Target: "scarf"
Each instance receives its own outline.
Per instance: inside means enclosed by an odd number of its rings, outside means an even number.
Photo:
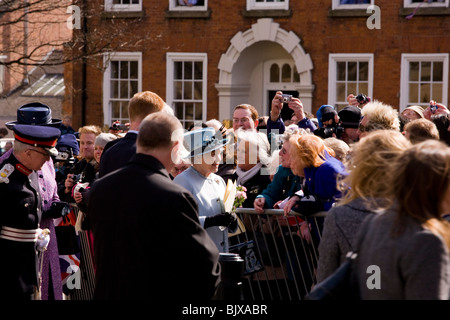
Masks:
[[[261,163],[257,163],[254,167],[246,171],[244,171],[239,167],[237,165],[236,169],[236,173],[238,176],[237,181],[237,185],[243,185],[254,176],[257,174],[262,167],[262,165]]]

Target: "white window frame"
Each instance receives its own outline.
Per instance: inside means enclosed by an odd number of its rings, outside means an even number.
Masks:
[[[371,5],[375,5],[375,0],[370,0],[370,3],[368,4],[340,4],[340,0],[332,0],[332,10],[341,10],[356,9],[354,10],[366,9]]]
[[[208,0],[204,0],[204,5],[197,5],[189,7],[190,6],[182,6],[178,5],[178,0],[169,0],[169,11],[206,11],[208,7]]]
[[[103,106],[104,124],[110,126],[112,117],[111,111],[110,100],[111,90],[110,86],[111,78],[111,61],[138,61],[138,92],[142,91],[142,52],[113,52],[111,53],[105,53],[103,56],[103,64],[105,68],[103,75]]]
[[[433,3],[424,2],[414,3],[410,0],[404,0],[403,7],[406,8],[416,8],[420,3],[421,7],[421,8],[434,7],[448,7],[449,5],[449,0],[444,0],[441,2],[431,2]]]
[[[409,102],[409,70],[410,72],[409,65],[410,62],[427,62],[432,61],[439,62],[443,62],[443,73],[442,96],[442,101],[436,101],[447,106],[448,100],[448,82],[449,72],[448,74],[449,66],[449,54],[439,53],[441,54],[402,54],[401,69],[400,102],[400,111],[403,111],[407,106]],[[424,105],[425,108],[428,105]],[[417,104],[421,105],[420,103]]]
[[[113,0],[105,0],[105,11],[118,12],[122,11],[129,12],[129,11],[133,12],[138,11],[142,11],[142,6],[143,0],[139,0],[139,4],[113,4]]]
[[[337,75],[336,66],[337,62],[368,62],[368,92],[355,92],[355,94],[363,93],[373,98],[373,89],[374,67],[374,54],[343,54],[329,54],[329,60],[328,83],[328,104],[333,106],[337,103],[336,100],[336,73]]]
[[[194,121],[200,121],[205,122],[207,114],[207,72],[208,60],[207,53],[179,53],[168,52],[166,55],[166,95],[166,102],[174,111],[176,116],[176,109],[174,105],[175,100],[174,93],[174,62],[191,61],[201,61],[203,64],[202,77],[203,81],[202,86],[202,93],[203,93],[201,102],[202,104],[202,119],[194,119]],[[185,119],[178,119],[184,124]]]
[[[285,0],[284,2],[276,2],[276,0],[273,2],[263,3],[259,3],[255,1],[257,0],[247,0],[247,4],[246,5],[247,11],[256,10],[288,10],[289,8],[289,0]]]

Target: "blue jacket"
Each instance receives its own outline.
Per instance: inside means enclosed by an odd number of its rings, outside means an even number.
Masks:
[[[305,177],[305,184],[311,195],[317,197],[324,202],[323,210],[329,210],[336,199],[340,194],[337,188],[337,176],[340,174],[346,175],[345,166],[338,160],[325,152],[326,160],[323,164],[318,167],[310,167],[304,169]]]
[[[278,130],[278,133],[276,132],[274,133],[278,134],[283,134],[285,130],[285,125],[281,117],[279,117],[277,121],[272,121],[269,116],[269,118],[267,122],[267,134],[270,139],[270,133],[274,130]],[[312,133],[317,129],[314,123],[309,119],[305,117],[305,118],[298,122],[297,124],[299,128],[308,129],[310,129],[311,134]]]

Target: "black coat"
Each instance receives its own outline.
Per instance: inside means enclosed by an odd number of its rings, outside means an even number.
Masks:
[[[97,267],[94,299],[134,299],[178,301],[183,300],[210,299],[213,295],[218,281],[220,267],[218,263],[219,253],[216,246],[199,223],[196,202],[189,192],[172,181],[163,165],[153,157],[137,153],[126,166],[95,181],[91,187],[87,213],[94,236],[94,254]]]
[[[136,152],[136,147],[137,133],[132,132],[128,132],[123,138],[116,139],[107,143],[101,157],[99,171],[99,177],[102,177],[109,173],[126,165],[131,158]]]
[[[38,177],[35,171],[29,170],[17,161],[14,155],[12,155],[0,165],[0,172],[4,173],[7,165],[12,166],[13,170],[6,180],[0,181],[0,201],[1,205],[0,216],[0,230],[3,226],[19,229],[29,230],[38,228],[42,213],[40,196],[38,194],[39,187],[38,182]],[[19,299],[24,297],[33,293],[35,285],[37,285],[37,253],[34,242],[21,242],[4,239],[0,239],[0,252],[1,256],[0,261],[0,301],[7,299]]]

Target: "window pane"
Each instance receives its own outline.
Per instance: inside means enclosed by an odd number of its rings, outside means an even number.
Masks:
[[[359,83],[358,93],[364,93],[362,94],[368,95],[368,83]]]
[[[430,81],[431,77],[431,62],[422,62],[421,65],[421,81]]]
[[[433,81],[443,81],[443,62],[433,62]]]
[[[300,76],[296,68],[296,66],[294,66],[293,77],[293,82],[300,82]]]
[[[130,79],[138,79],[138,63],[137,61],[134,61],[130,62]]]
[[[128,77],[128,62],[126,61],[121,61],[120,64],[120,78],[123,79],[127,79]]]
[[[138,91],[138,81],[130,81],[130,91],[129,96],[130,98],[134,96]]]
[[[118,92],[119,85],[119,81],[113,80],[111,81],[110,96],[112,98],[117,98],[119,97]]]
[[[411,81],[418,81],[419,79],[419,62],[410,62],[410,66],[409,79]]]
[[[409,96],[408,101],[411,103],[418,103],[418,84],[414,83],[410,83],[409,86]]]
[[[196,80],[200,80],[203,79],[203,62],[195,62],[194,65],[194,72],[195,72],[194,76]]]
[[[183,83],[180,81],[174,81],[174,93],[175,99],[183,99],[183,94],[182,87]]]
[[[183,63],[181,62],[174,62],[174,79],[178,80],[181,79],[182,79],[182,71]]]
[[[195,82],[194,85],[194,99],[197,100],[201,100],[203,96],[202,91],[202,82]]]
[[[349,94],[354,93],[352,94],[356,95],[360,92],[357,92],[357,83],[355,82],[349,82],[347,85],[347,91],[346,96],[343,101],[346,101],[346,98]]]
[[[286,64],[284,64],[282,68],[282,82],[291,82],[291,69],[290,65]]]
[[[336,101],[346,101],[345,83],[337,83],[336,88]]]
[[[337,81],[345,81],[346,79],[346,62],[337,62],[336,67],[337,65]]]
[[[351,81],[356,81],[357,79],[357,62],[348,62],[348,80]]]
[[[121,106],[122,106],[121,109],[121,116],[122,120],[124,118],[128,118],[128,102],[126,101],[122,101]]]
[[[183,107],[183,103],[175,103],[174,108],[176,117],[180,119],[183,119],[184,118]]]
[[[118,66],[119,62],[117,61],[112,61],[111,64],[111,78],[114,79],[118,79],[119,77],[118,68],[119,68]]]
[[[196,103],[195,106],[195,119],[198,120],[202,120],[202,104],[198,103]]]
[[[120,118],[120,107],[121,105],[120,101],[112,101],[111,104],[112,105],[111,109],[111,113],[112,117],[116,119]]]
[[[279,82],[280,77],[280,73],[279,68],[277,64],[272,64],[271,68],[270,69],[270,82]]]
[[[123,99],[127,99],[129,98],[128,93],[128,81],[120,81],[120,95],[119,97]]]
[[[359,62],[359,80],[362,81],[368,81],[368,62]]]
[[[194,115],[193,110],[193,104],[191,103],[186,103],[185,106],[185,119],[188,120],[194,120],[193,115]]]
[[[442,100],[442,84],[437,83],[433,83],[432,86],[432,95],[431,99],[437,101],[437,102],[441,102]]]
[[[425,103],[429,103],[430,99],[431,101],[430,90],[430,85],[429,83],[425,83],[420,85],[420,101],[418,102]]]
[[[182,97],[186,100],[191,100],[193,97],[192,93],[193,89],[193,85],[192,82],[185,81],[184,84],[184,97]]]
[[[191,79],[193,78],[192,71],[192,62],[184,62],[184,79]]]

